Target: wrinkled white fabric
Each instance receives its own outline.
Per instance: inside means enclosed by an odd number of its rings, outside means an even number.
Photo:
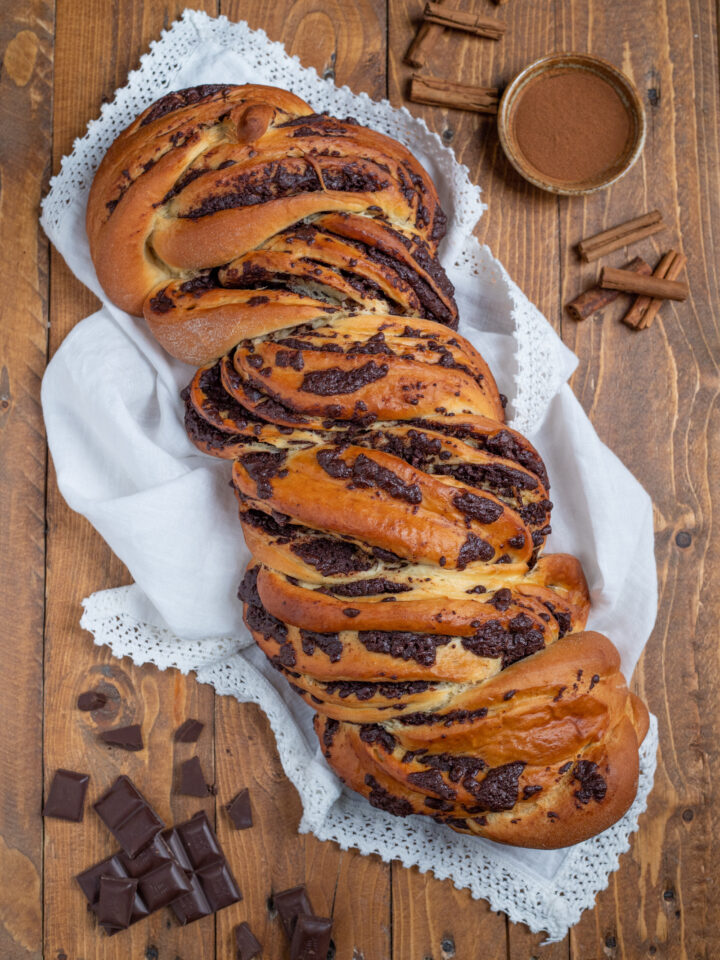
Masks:
[[[630,813],[603,835],[564,851],[521,851],[456,834],[426,818],[391,818],[344,789],[324,762],[311,729],[311,711],[268,664],[243,627],[236,592],[247,559],[226,464],[199,454],[185,436],[179,394],[193,370],[165,355],[141,322],[108,304],[94,274],[84,229],[85,206],[91,178],[107,146],[136,113],[169,90],[206,82],[256,82],[283,85],[309,101],[317,111],[349,115],[406,143],[434,177],[450,225],[440,256],[456,288],[463,333],[483,352],[510,404],[511,424],[526,433],[544,457],[552,483],[553,531],[546,551],[569,551],[582,559],[594,601],[589,627],[609,634],[619,648],[626,674],[630,675],[653,626],[657,605],[651,501],[643,489],[599,439],[566,382],[578,361],[471,231],[484,208],[479,191],[448,149],[404,108],[399,110],[323,80],[259,31],[191,10],[163,35],[65,160],[43,205],[42,225],[75,274],[104,301],[99,311],[76,326],[58,350],[43,378],[42,397],[48,439],[61,491],[71,507],[88,518],[130,570],[136,584],[87,597],[82,625],[117,655],[195,673],[221,693],[260,703],[270,719],[284,768],[304,804],[300,830],[447,878],[532,928],[560,940],[607,881],[644,808],[654,773],[658,731],[654,719],[643,750],[640,789]]]

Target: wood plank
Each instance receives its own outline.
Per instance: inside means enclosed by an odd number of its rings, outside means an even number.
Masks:
[[[0,480],[5,496],[0,518],[0,555],[4,559],[0,587],[0,635],[3,639],[3,667],[0,684],[3,736],[0,745],[0,760],[5,786],[0,799],[0,874],[6,879],[0,899],[0,955],[7,960],[40,958],[42,947],[42,673],[45,546],[44,502],[46,457],[39,393],[47,346],[48,247],[37,220],[37,209],[49,172],[52,95],[52,5],[41,0],[0,3],[0,45],[3,67],[0,77],[0,178],[0,276],[4,293],[0,305]],[[19,887],[24,893],[19,901],[14,895]]]
[[[439,882],[430,875],[393,866],[393,956],[400,960],[410,956],[441,958],[454,955],[459,958],[475,956],[481,941],[483,958],[506,958],[509,945],[505,916],[492,912],[485,901],[474,901],[467,890],[458,892],[449,881]],[[469,166],[471,179],[482,184],[485,199],[506,215],[513,202],[518,203],[510,180],[490,176],[499,160],[499,148],[490,147],[491,138],[497,139],[493,120],[473,114],[414,104],[405,100],[412,69],[403,63],[403,57],[420,22],[424,3],[420,0],[396,0],[389,7],[389,98],[394,106],[406,105],[414,115],[422,117],[455,151],[459,161]],[[535,45],[541,51],[549,14],[543,5],[517,3],[501,9],[498,17],[512,23],[518,18],[528,22],[527,36],[512,26],[500,44],[446,30],[429,51],[424,73],[477,85],[495,86],[521,58],[531,56]],[[506,217],[516,230],[526,230],[521,239],[515,232],[508,238],[496,221],[487,226],[487,215],[480,220],[479,233],[485,241],[502,237],[506,248],[524,250],[541,235],[545,235],[555,221],[543,206],[527,225],[519,226],[520,218]],[[453,7],[476,11],[477,3],[453,1]],[[547,277],[536,288],[544,291]]]
[[[79,627],[80,599],[95,590],[128,582],[128,573],[86,521],[71,512],[60,497],[51,472],[49,485],[45,703],[46,725],[45,752],[46,780],[58,765],[88,771],[92,778],[88,804],[97,798],[119,772],[129,773],[167,822],[179,821],[203,805],[212,814],[215,803],[174,796],[172,788],[176,765],[197,751],[208,779],[213,779],[213,692],[174,671],[163,672],[113,659],[106,648],[99,650]],[[110,853],[116,846],[96,816],[88,808],[83,825],[49,822],[46,835],[45,956],[80,958],[172,957],[183,954],[207,960],[215,955],[214,920],[209,918],[186,929],[176,927],[165,910],[110,940],[94,927],[72,875]],[[150,41],[185,5],[128,3],[112,8],[88,0],[81,3],[62,1],[57,4],[54,167],[90,118],[97,115],[103,97],[111,97]],[[57,253],[52,254],[51,350],[55,350],[72,326],[95,308],[94,299],[70,274]],[[141,722],[146,749],[133,755],[98,744],[98,731],[128,722]],[[109,697],[108,705],[95,715],[82,714],[73,707],[78,693],[99,683]],[[189,715],[208,724],[197,746],[172,744],[172,730]],[[85,64],[81,75],[77,63]]]
[[[720,296],[713,224],[720,223],[718,118],[720,114],[715,4],[643,1],[610,10],[605,3],[564,4],[558,27],[558,46],[601,53],[624,70],[638,84],[648,117],[648,138],[642,160],[618,185],[581,203],[561,203],[560,228],[564,301],[595,271],[580,267],[569,245],[582,237],[658,205],[672,229],[632,249],[654,263],[662,252],[679,244],[688,256],[692,300],[681,306],[665,304],[651,329],[638,334],[618,323],[615,309],[582,325],[563,319],[563,336],[581,359],[573,386],[600,434],[650,492],[655,506],[656,546],[661,592],[657,625],[635,676],[635,686],[659,718],[661,741],[659,774],[639,833],[593,912],[588,912],[571,934],[575,956],[682,958],[710,957],[720,953],[720,905],[706,879],[715,872],[719,854],[718,785],[710,777],[718,758],[720,656],[717,649],[718,589],[717,547],[711,534],[713,506],[718,501],[718,304]],[[621,262],[622,250],[606,261]]]
[[[276,916],[267,910],[268,895],[302,882],[307,885],[315,911],[333,916],[337,960],[390,960],[390,868],[375,857],[362,857],[355,851],[341,851],[335,844],[318,842],[312,835],[301,836],[296,833],[302,810],[295,790],[282,773],[268,722],[256,706],[238,703],[229,697],[216,699],[216,758],[219,783],[250,787],[257,826],[241,833],[230,830],[225,818],[219,817],[220,836],[233,852],[233,863],[239,865],[239,879],[244,895],[242,918],[247,920],[264,947],[264,957],[285,957],[286,941]],[[253,28],[262,27],[271,39],[284,42],[289,53],[297,55],[305,66],[314,66],[320,74],[376,97],[385,96],[385,0],[354,0],[350,2],[305,0],[265,2],[223,2],[221,11],[234,20],[246,19]],[[233,918],[224,910],[217,919],[219,957],[230,941]],[[237,787],[229,786],[226,801]]]

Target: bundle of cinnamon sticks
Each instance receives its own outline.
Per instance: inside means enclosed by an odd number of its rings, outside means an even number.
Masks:
[[[499,40],[506,32],[506,24],[499,20],[448,7],[439,2],[428,1],[424,9],[423,18],[418,30],[405,55],[405,62],[416,69],[425,66],[428,52],[446,29],[456,30],[487,39]],[[497,114],[499,91],[494,87],[484,87],[416,74],[411,80],[409,99],[415,102],[464,110],[485,114]],[[494,0],[499,5],[506,0]]]
[[[666,298],[681,301],[689,296],[689,286],[677,280],[687,262],[684,254],[671,250],[663,256],[654,270],[641,258],[637,257],[622,268],[603,267],[597,285],[585,291],[565,306],[569,313],[575,320],[583,320],[613,301],[622,293],[636,294],[634,302],[622,319],[626,325],[639,330],[649,328]],[[651,212],[633,219],[580,242],[577,247],[581,258],[587,262],[592,262],[620,248],[650,236],[665,228],[660,211]]]

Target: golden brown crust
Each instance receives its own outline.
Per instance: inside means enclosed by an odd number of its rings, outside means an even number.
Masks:
[[[457,314],[450,285],[434,255],[446,225],[432,182],[411,154],[397,142],[348,120],[313,115],[310,106],[288,92],[269,87],[217,85],[174,92],[149,108],[118,137],[103,160],[91,187],[86,220],[91,252],[100,283],[114,303],[134,314],[144,313],[156,338],[176,357],[194,365],[221,356],[244,337],[251,337],[318,316],[311,290],[320,291],[322,305],[336,311],[349,304],[368,310],[393,310],[409,316],[427,316],[456,326]]]
[[[201,365],[184,394],[187,435],[201,451],[230,461],[242,530],[253,558],[240,586],[245,621],[259,647],[316,714],[315,726],[325,755],[345,783],[391,814],[427,814],[457,830],[520,846],[555,847],[576,843],[606,828],[626,811],[637,790],[639,744],[647,732],[648,711],[627,689],[616,649],[603,635],[585,631],[590,595],[579,561],[564,554],[542,555],[552,512],[546,468],[530,442],[504,424],[504,401],[483,358],[457,333],[453,290],[435,256],[445,225],[433,185],[406,148],[352,122],[312,114],[308,105],[282,90],[218,85],[173,93],[148,109],[116,140],[99,169],[88,205],[88,232],[99,279],[116,304],[145,316],[156,338],[179,358]]]

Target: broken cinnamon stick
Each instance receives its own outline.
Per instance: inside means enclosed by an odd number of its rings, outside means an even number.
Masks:
[[[653,298],[668,299],[679,301],[685,300],[689,294],[688,284],[653,276],[643,276],[633,272],[605,266],[601,271],[600,286],[606,289],[614,289],[626,292],[649,296]]]
[[[404,62],[412,67],[419,68],[423,67],[426,63],[428,51],[432,48],[433,44],[438,41],[444,29],[436,24],[422,21],[404,57]]]
[[[604,289],[598,286],[594,286],[580,294],[566,305],[566,309],[572,318],[577,321],[583,321],[622,295],[620,290]],[[640,257],[637,257],[625,265],[623,269],[648,276],[652,273],[652,269],[648,263]]]
[[[596,260],[615,250],[628,245],[658,232],[665,228],[660,212],[655,210],[586,239],[580,242],[577,247],[579,254],[584,261],[589,262]]]
[[[631,308],[622,319],[623,323],[636,329],[646,329],[651,325],[664,300],[645,296],[637,296]],[[672,250],[664,255],[653,272],[653,276],[671,280],[677,279],[687,262],[685,255]]]
[[[477,15],[473,13],[445,7],[436,2],[428,2],[425,7],[423,18],[425,22],[445,28],[454,29],[469,33],[475,36],[498,40],[503,36],[507,29],[506,24],[501,21]]]
[[[499,98],[497,89],[457,83],[447,80],[415,75],[411,80],[409,99],[414,102],[438,106],[442,106],[485,114],[497,114]]]

